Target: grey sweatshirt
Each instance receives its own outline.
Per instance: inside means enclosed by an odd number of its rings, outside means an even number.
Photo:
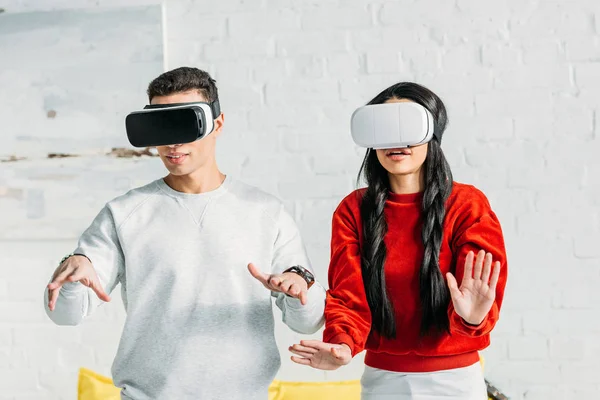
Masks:
[[[155,399],[245,399],[267,399],[267,389],[280,367],[280,356],[275,342],[271,295],[275,296],[277,306],[282,310],[283,320],[294,331],[308,334],[316,332],[324,323],[325,289],[316,282],[308,292],[308,303],[302,307],[299,300],[280,294],[272,293],[250,275],[247,269],[248,262],[254,262],[263,272],[278,273],[298,264],[311,269],[297,226],[278,199],[228,176],[218,189],[204,194],[187,194],[175,191],[161,179],[110,201],[81,236],[76,252],[89,257],[107,294],[119,283],[127,316],[112,371],[115,384],[122,389],[122,398],[138,400]],[[69,283],[62,287],[54,312],[46,309],[51,320],[60,325],[77,325],[101,303],[90,289],[79,283]]]

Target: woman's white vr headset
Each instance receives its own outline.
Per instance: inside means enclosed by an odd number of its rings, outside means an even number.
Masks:
[[[158,104],[145,106],[143,110],[135,111],[127,115],[125,122],[127,134],[130,143],[135,147],[145,147],[189,143],[203,138],[211,133],[214,128],[214,119],[221,114],[219,100],[209,103],[200,102],[188,103]]]
[[[376,149],[403,148],[415,146],[429,142],[434,135],[440,141],[442,136],[438,131],[432,114],[424,107],[417,103],[411,102],[397,102],[363,106],[354,111],[351,118],[351,134],[354,141],[358,146]]]

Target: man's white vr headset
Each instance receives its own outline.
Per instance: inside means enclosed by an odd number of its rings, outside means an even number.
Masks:
[[[359,108],[351,115],[351,134],[354,141],[358,146],[376,149],[402,148],[415,146],[429,142],[434,136],[441,141],[441,134],[437,130],[433,116],[426,108],[417,103],[411,102],[401,102],[397,103],[388,103],[364,106]]]
[[[189,143],[203,138],[211,133],[214,128],[214,121],[221,113],[218,100],[211,103],[198,102],[190,103],[158,104],[145,106],[143,110],[135,111],[129,114],[125,120],[127,135],[130,143],[135,147],[145,147]]]

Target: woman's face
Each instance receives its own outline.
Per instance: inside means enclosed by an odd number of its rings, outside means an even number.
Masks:
[[[386,149],[380,149],[376,150],[377,157],[382,166],[392,175],[402,175],[419,174],[427,155],[428,144],[427,143],[417,146],[408,148]],[[411,100],[405,99],[400,99],[392,98],[384,103],[388,103],[411,102]]]

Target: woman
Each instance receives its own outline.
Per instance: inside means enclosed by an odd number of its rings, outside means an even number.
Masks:
[[[304,341],[289,348],[294,362],[326,370],[335,369],[350,362],[353,356],[366,348],[365,369],[362,379],[362,399],[442,399],[479,400],[487,398],[478,352],[490,344],[489,335],[498,319],[507,277],[505,248],[501,227],[484,194],[472,186],[454,182],[439,141],[447,123],[446,109],[440,98],[428,89],[415,83],[399,83],[381,92],[369,104],[415,102],[428,109],[436,121],[438,132],[427,144],[401,149],[367,150],[359,175],[364,177],[368,186],[347,196],[334,212],[329,285],[325,314],[327,324],[322,341]]]

